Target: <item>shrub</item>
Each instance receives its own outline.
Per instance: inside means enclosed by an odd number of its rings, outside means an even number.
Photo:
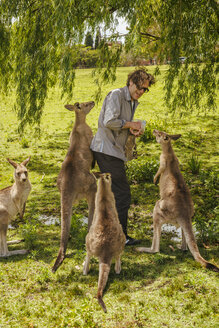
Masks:
[[[199,239],[203,242],[209,242],[213,243],[218,241],[219,232],[218,221],[217,217],[219,216],[219,207],[216,207],[213,211],[213,216],[210,218],[206,218],[206,217],[199,214],[195,215],[194,219],[195,223],[196,230],[199,232],[198,239]]]
[[[191,173],[196,174],[198,174],[200,172],[201,164],[202,166],[202,161],[200,160],[199,159],[197,155],[192,154],[192,155],[188,161],[188,166],[191,172]]]
[[[24,148],[29,148],[29,141],[25,138],[23,137],[20,142],[21,142],[21,147]]]
[[[153,182],[153,178],[158,169],[159,165],[159,161],[154,159],[148,160],[147,160],[143,158],[139,158],[141,159],[133,160],[127,164],[127,176],[130,183],[132,183]]]
[[[146,125],[144,133],[141,135],[140,140],[141,141],[145,143],[149,142],[147,141],[155,140],[155,136],[153,134],[153,130],[156,129],[161,131],[165,131],[167,127],[165,123],[158,120],[155,121],[157,122],[146,122]]]
[[[28,222],[26,223],[20,227],[22,236],[24,238],[25,248],[29,249],[27,250],[34,249],[36,246],[36,242],[38,238],[38,233],[37,231],[38,225],[34,223]]]
[[[196,207],[194,219],[195,224],[197,229],[199,233],[199,239],[205,242],[217,242],[219,233],[218,222],[219,210],[217,197],[218,191],[218,175],[216,171],[210,171],[206,170],[200,172],[199,177],[200,183],[197,187],[198,197],[195,202]]]
[[[207,170],[199,172],[201,173],[199,177],[203,185],[207,188],[212,190],[213,189],[217,189],[219,184],[219,176],[218,172],[211,170],[212,171]]]

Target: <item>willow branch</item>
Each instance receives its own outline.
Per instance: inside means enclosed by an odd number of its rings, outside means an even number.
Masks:
[[[155,40],[160,40],[160,37],[153,35],[149,33],[144,32],[140,32],[140,36],[141,35],[145,37],[153,38]]]

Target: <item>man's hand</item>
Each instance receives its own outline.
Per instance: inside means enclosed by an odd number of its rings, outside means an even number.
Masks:
[[[137,137],[141,135],[142,134],[143,134],[141,123],[142,122],[130,122],[131,124],[130,128],[130,132]]]
[[[123,125],[123,129],[128,129],[129,127],[131,134],[132,134],[137,137],[141,135],[142,133],[143,135],[143,132],[141,122],[137,122],[139,121],[135,122],[126,122],[124,126]]]

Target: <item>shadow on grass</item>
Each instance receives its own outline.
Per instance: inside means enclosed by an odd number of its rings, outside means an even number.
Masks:
[[[60,170],[60,165],[57,165],[53,163],[51,163],[51,156],[46,156],[46,153],[43,157],[41,156],[33,155],[29,164],[29,167],[30,171],[36,172],[39,173],[44,173],[46,177],[47,176],[52,175],[57,175],[57,177]],[[64,158],[63,159],[64,161]]]
[[[52,186],[50,191],[44,189],[44,191],[36,192],[34,193],[32,192],[30,197],[29,198],[26,210],[26,215],[28,216],[29,215],[30,217],[36,213],[41,213],[41,215],[47,215],[60,216],[60,195],[58,189],[54,186]]]

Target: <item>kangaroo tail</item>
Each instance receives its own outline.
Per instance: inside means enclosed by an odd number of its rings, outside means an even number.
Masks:
[[[73,193],[69,194],[67,190],[66,189],[61,192],[61,236],[60,247],[58,255],[55,263],[52,269],[52,272],[55,272],[59,267],[62,263],[65,257],[66,249],[67,249],[67,245],[70,233],[71,220],[72,212],[72,203],[74,202]]]
[[[105,287],[107,282],[110,269],[110,265],[106,263],[100,263],[99,268],[99,273],[98,288],[97,299],[98,297],[98,302],[102,308],[104,312],[107,312],[107,310],[104,302],[102,298],[103,294],[103,291]]]
[[[185,235],[186,241],[191,252],[197,262],[198,262],[204,267],[210,270],[217,272],[219,272],[219,268],[216,266],[206,261],[200,254],[195,238],[194,234],[192,230],[192,226],[191,225],[187,227],[182,227],[183,231]]]

